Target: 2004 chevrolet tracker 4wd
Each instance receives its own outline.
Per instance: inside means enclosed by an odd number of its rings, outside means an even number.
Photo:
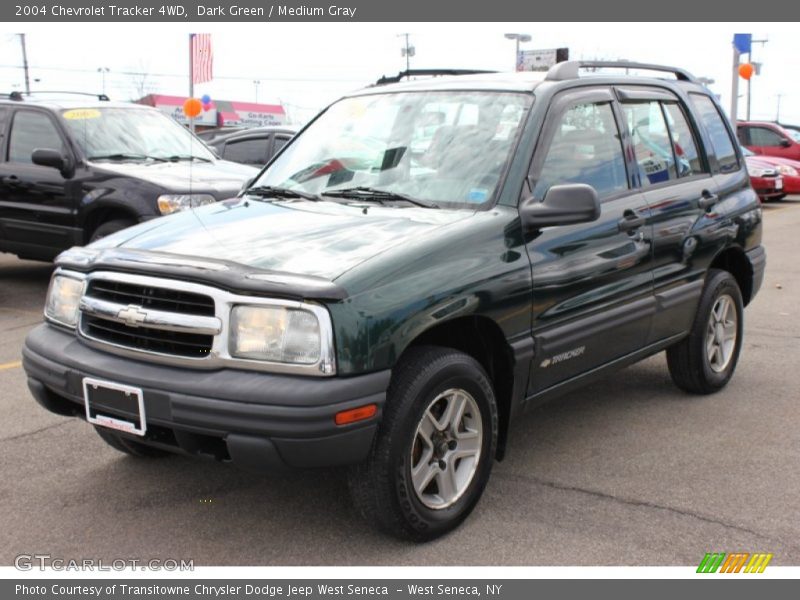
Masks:
[[[361,514],[385,531],[416,540],[428,540],[455,528],[477,504],[495,460],[503,456],[509,424],[525,409],[665,349],[674,383],[691,394],[719,391],[732,377],[742,344],[743,309],[761,286],[766,260],[761,243],[761,212],[732,130],[710,92],[685,71],[652,65],[564,62],[546,73],[486,74],[436,78],[371,87],[335,102],[294,138],[238,198],[144,223],[61,255],[48,292],[44,323],[28,335],[23,362],[34,398],[54,413],[84,416],[111,447],[140,457],[174,451],[203,455],[257,469],[349,465],[352,497]],[[663,76],[612,75],[619,68],[654,70]],[[582,67],[605,68],[580,76]]]

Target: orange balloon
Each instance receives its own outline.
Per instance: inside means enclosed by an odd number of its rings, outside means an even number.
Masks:
[[[200,100],[196,98],[188,98],[183,105],[183,109],[184,113],[187,117],[192,118],[196,117],[201,114],[202,110],[202,104]]]
[[[738,70],[740,75],[743,79],[747,80],[751,79],[752,75],[753,75],[755,70],[752,64],[746,63],[740,65]]]

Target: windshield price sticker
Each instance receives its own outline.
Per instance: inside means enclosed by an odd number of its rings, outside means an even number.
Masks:
[[[76,120],[100,118],[102,113],[96,109],[72,109],[62,113],[63,118],[70,120]]]

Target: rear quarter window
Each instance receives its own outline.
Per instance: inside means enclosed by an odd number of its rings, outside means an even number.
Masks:
[[[709,97],[702,94],[691,93],[690,98],[701,121],[704,125],[710,138],[713,149],[717,159],[719,172],[726,173],[737,171],[740,167],[735,147],[735,143],[730,134],[723,117],[713,101]]]

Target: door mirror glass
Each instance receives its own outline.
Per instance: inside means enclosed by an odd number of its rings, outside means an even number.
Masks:
[[[524,200],[520,207],[520,214],[523,226],[527,231],[547,226],[568,225],[596,221],[600,217],[601,208],[597,192],[591,185],[583,184],[562,184],[550,187],[543,200],[539,202],[532,197]]]

